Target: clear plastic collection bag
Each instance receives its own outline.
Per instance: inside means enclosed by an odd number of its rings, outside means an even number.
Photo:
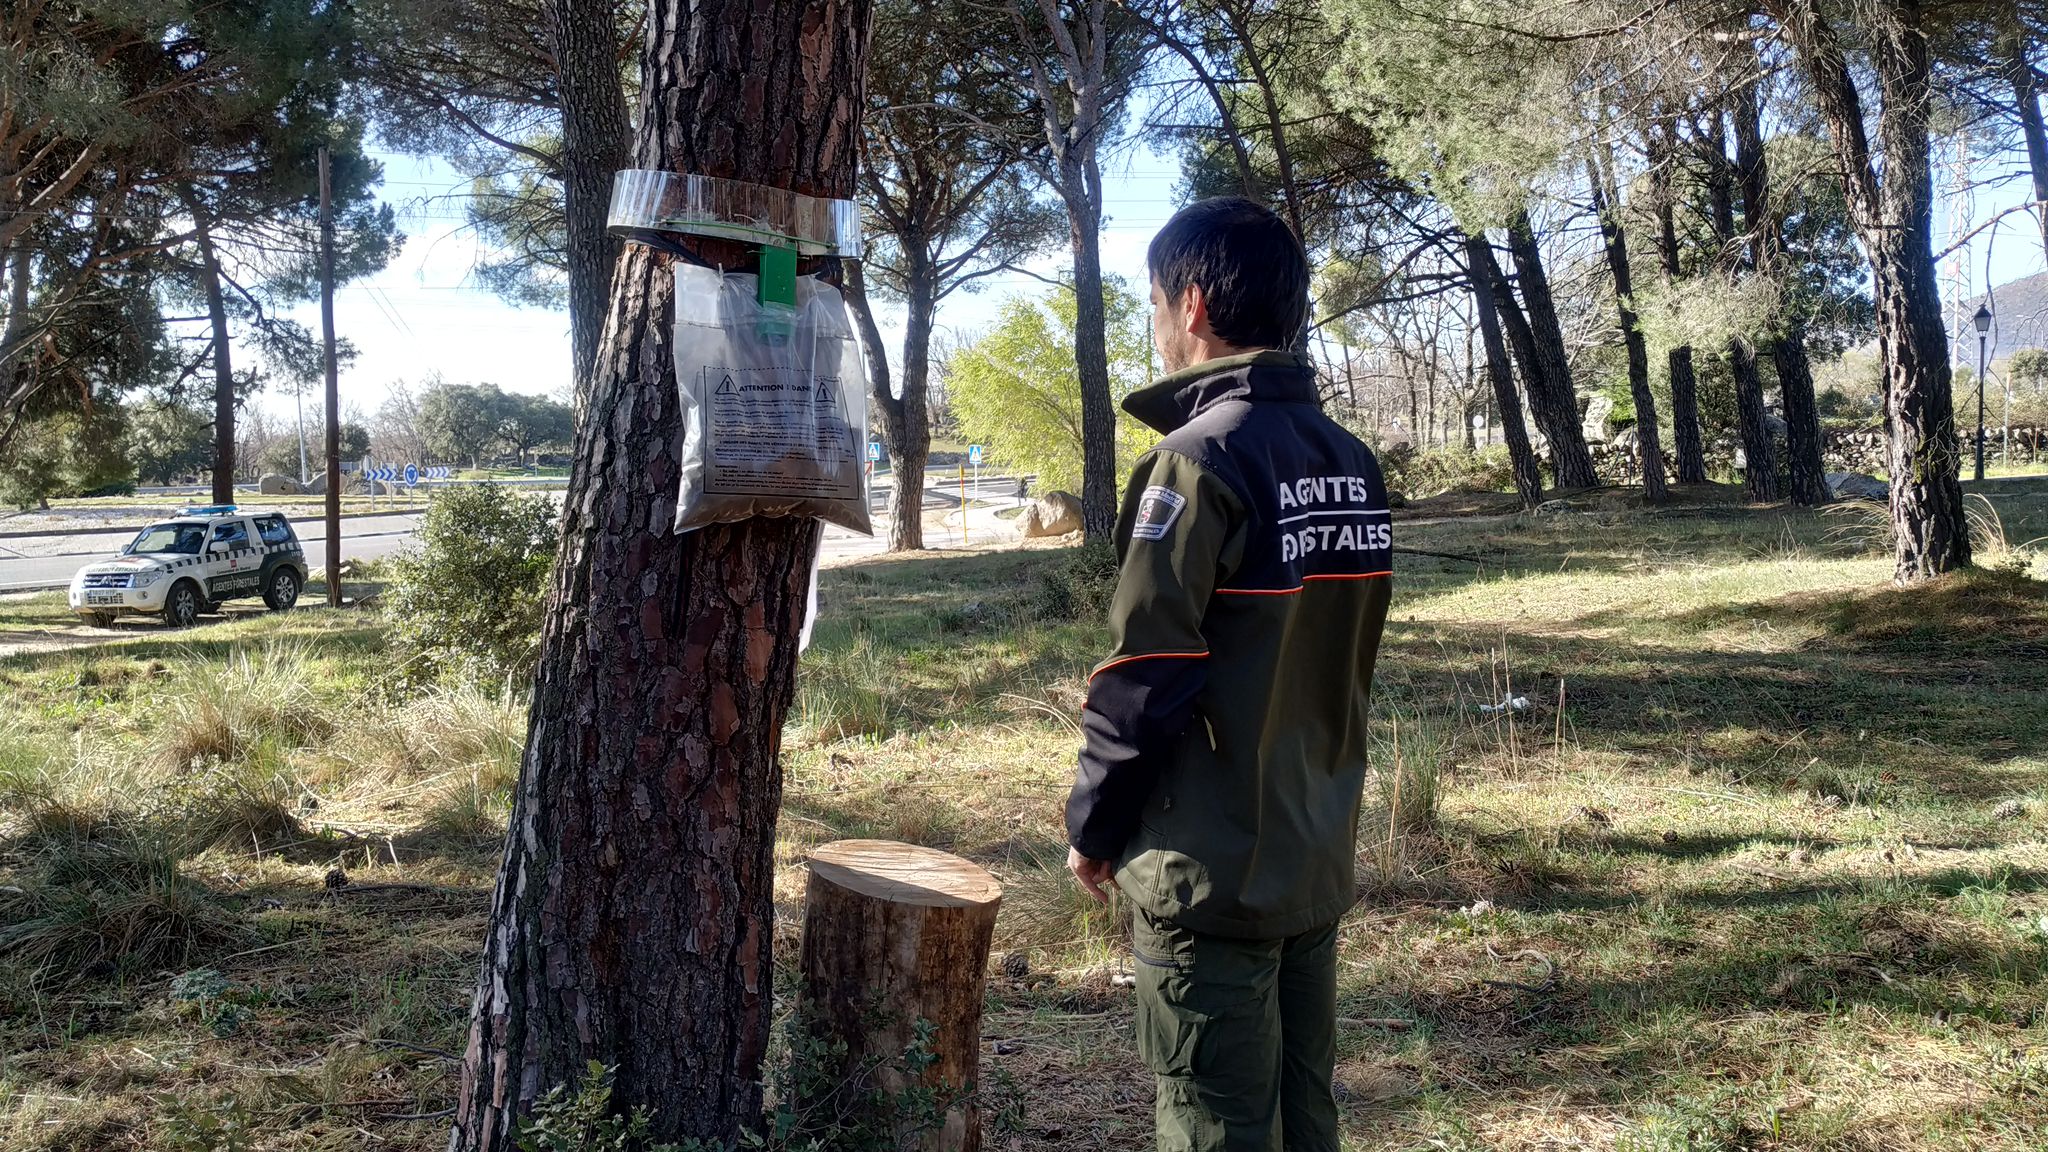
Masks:
[[[685,427],[675,528],[679,531],[757,516],[813,516],[863,534],[873,534],[862,451],[867,423],[865,371],[841,293],[812,277],[797,277],[794,308],[758,300],[758,276],[681,263],[676,266],[675,352]]]

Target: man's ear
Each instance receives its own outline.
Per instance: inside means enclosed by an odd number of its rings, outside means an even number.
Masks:
[[[1199,285],[1190,283],[1183,290],[1180,310],[1183,330],[1190,335],[1206,330],[1208,326],[1208,315],[1205,295]]]

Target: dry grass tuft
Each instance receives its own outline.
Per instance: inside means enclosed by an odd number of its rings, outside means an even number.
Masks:
[[[164,766],[178,770],[209,761],[235,761],[266,747],[293,748],[330,736],[337,727],[315,689],[317,671],[303,645],[273,641],[256,654],[241,650],[219,662],[191,658],[181,661],[192,669],[179,687],[175,700],[165,702],[170,725],[161,738],[158,752]]]

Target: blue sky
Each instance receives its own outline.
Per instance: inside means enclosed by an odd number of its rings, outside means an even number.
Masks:
[[[395,209],[407,240],[399,256],[379,274],[337,289],[336,332],[354,343],[360,354],[340,375],[342,406],[370,413],[384,400],[394,379],[416,385],[435,373],[452,383],[494,383],[512,392],[551,393],[564,388],[569,372],[567,313],[509,305],[476,286],[472,274],[482,249],[466,224],[462,200],[468,183],[441,162],[382,153],[386,179],[379,195]],[[1140,276],[1146,243],[1172,212],[1178,162],[1139,146],[1119,152],[1105,167],[1106,226],[1102,242],[1105,271]],[[981,291],[956,293],[944,303],[937,321],[941,330],[963,335],[987,326],[1008,294],[1043,292],[1044,284],[1024,274],[1001,274],[984,279]],[[877,315],[895,363],[902,336],[900,311],[884,306]],[[1029,267],[1046,276],[1067,265],[1063,248],[1040,255]],[[297,308],[295,317],[318,330],[318,304]],[[265,399],[275,412],[290,412],[290,397],[274,394]]]
[[[342,287],[336,294],[336,330],[355,344],[361,355],[340,376],[343,410],[370,413],[384,400],[394,380],[417,385],[435,374],[452,383],[492,383],[517,392],[548,393],[562,391],[570,370],[566,312],[511,306],[477,287],[472,276],[480,246],[466,225],[462,202],[467,183],[440,162],[387,153],[383,199],[396,209],[408,240],[398,257],[378,275]],[[1142,275],[1144,246],[1173,210],[1178,162],[1141,144],[1124,148],[1105,165],[1106,226],[1103,238],[1103,268],[1135,279]],[[2015,214],[1975,237],[1965,251],[1966,296],[1980,293],[1986,283],[1998,284],[2043,270],[2043,252],[2032,216]],[[991,276],[980,292],[956,294],[943,304],[937,321],[941,331],[963,336],[988,326],[1006,295],[1043,292],[1043,284],[1023,274]],[[1975,192],[1972,220],[1977,223],[2026,197],[2027,185],[2008,170],[1978,172],[1989,183]],[[886,306],[878,316],[895,363],[901,339],[900,316]],[[1067,264],[1063,247],[1041,254],[1031,270],[1048,276]],[[1945,211],[1936,220],[1936,250],[1949,245],[1950,221]],[[291,398],[273,393],[265,401],[274,412],[289,413]],[[317,327],[316,305],[297,309],[296,318]]]

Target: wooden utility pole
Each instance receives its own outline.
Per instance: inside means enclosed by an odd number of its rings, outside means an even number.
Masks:
[[[590,1060],[614,1067],[613,1108],[649,1110],[655,1140],[732,1147],[761,1120],[763,1063],[774,1005],[774,835],[781,794],[779,739],[793,694],[800,631],[819,529],[816,519],[760,518],[674,533],[683,413],[677,403],[675,255],[628,244],[614,272],[607,321],[587,383],[533,688],[528,739],[482,953],[450,1152],[512,1152],[520,1120],[552,1088],[579,1083]],[[831,198],[853,197],[870,7],[868,0],[648,0],[634,167],[729,178]],[[747,248],[685,240],[706,261],[737,269],[750,265]]]
[[[321,297],[324,365],[326,482],[324,488],[326,544],[326,586],[328,607],[337,608],[343,603],[340,580],[341,560],[339,444],[338,384],[333,304],[334,274],[334,232],[329,151],[324,145],[319,152],[321,260]]]

